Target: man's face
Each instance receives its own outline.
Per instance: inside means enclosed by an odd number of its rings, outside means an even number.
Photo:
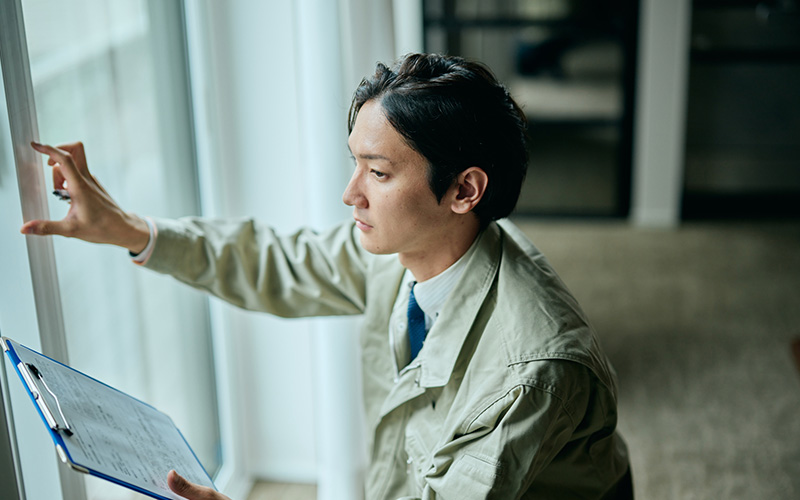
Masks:
[[[369,252],[379,254],[399,253],[401,257],[427,258],[447,244],[447,236],[456,215],[450,210],[447,194],[440,205],[429,186],[427,176],[427,160],[406,144],[402,137],[391,125],[385,117],[381,105],[374,101],[368,101],[360,109],[348,142],[356,164],[352,177],[343,195],[344,204],[354,207],[354,217],[361,232],[361,244]]]

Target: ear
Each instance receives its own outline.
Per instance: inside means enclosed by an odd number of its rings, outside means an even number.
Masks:
[[[461,214],[465,214],[471,211],[481,200],[486,190],[489,181],[486,173],[480,167],[469,167],[459,174],[453,187],[454,191],[454,195],[451,202],[451,209],[456,213]]]

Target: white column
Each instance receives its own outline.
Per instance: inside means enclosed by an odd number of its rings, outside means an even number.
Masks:
[[[631,218],[636,225],[656,227],[674,227],[679,223],[683,176],[687,79],[688,73],[688,47],[690,32],[691,0],[643,0],[641,4],[634,146],[633,186]]]
[[[346,119],[350,93],[343,88],[344,75],[339,24],[338,3],[327,0],[302,0],[297,3],[296,16],[299,55],[298,69],[300,85],[299,95],[302,157],[303,167],[308,172],[309,218],[315,228],[328,227],[349,217],[351,211],[343,205],[341,196],[348,179]],[[351,320],[320,320],[315,326],[313,337],[316,448],[318,469],[317,498],[321,500],[363,499],[363,439],[359,382],[360,363],[355,322]]]
[[[393,0],[394,32],[394,40],[395,52],[398,57],[410,53],[419,53],[423,51],[424,39],[423,12],[423,4],[422,0]]]

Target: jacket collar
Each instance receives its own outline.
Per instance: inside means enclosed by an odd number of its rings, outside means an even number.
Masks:
[[[451,377],[460,353],[474,322],[495,278],[500,263],[501,243],[500,231],[496,224],[492,222],[478,237],[475,250],[466,265],[464,272],[446,301],[436,321],[427,336],[422,350],[412,364],[419,363],[419,385],[426,388],[441,387],[447,384]]]
[[[500,264],[501,244],[500,229],[493,223],[478,236],[477,246],[463,273],[428,334],[423,347],[416,359],[401,371],[399,380],[388,388],[379,410],[380,419],[404,403],[421,395],[429,388],[443,387],[450,381],[460,354],[484,301],[492,286]],[[404,269],[395,258],[391,263],[382,260],[373,277],[380,284],[378,292],[385,295],[378,301],[382,307],[375,307],[367,319],[382,318],[378,331],[388,329],[388,318],[393,304],[401,285]],[[388,365],[390,357],[388,351],[384,358]],[[383,347],[388,349],[388,342],[380,342]]]

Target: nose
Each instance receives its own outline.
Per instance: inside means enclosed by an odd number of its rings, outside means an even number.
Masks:
[[[361,185],[362,180],[360,170],[356,168],[347,186],[344,191],[342,198],[344,203],[349,206],[353,206],[357,208],[367,208],[368,204]]]

